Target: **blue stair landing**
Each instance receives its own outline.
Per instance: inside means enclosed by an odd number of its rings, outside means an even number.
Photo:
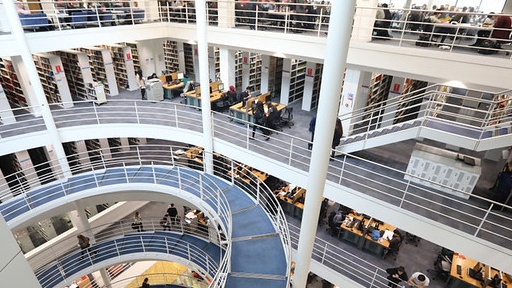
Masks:
[[[217,197],[205,197],[200,190],[213,188],[224,196],[231,212],[231,223],[228,215],[217,215],[223,225],[231,225],[231,269],[227,276],[226,287],[254,287],[271,288],[286,287],[288,282],[288,261],[285,248],[276,227],[264,210],[250,195],[240,188],[219,177],[182,167],[149,166],[131,166],[120,168],[110,168],[73,176],[61,182],[45,185],[0,204],[0,210],[7,222],[12,221],[22,222],[24,218],[33,218],[35,213],[43,213],[67,202],[87,197],[88,190],[94,188],[94,195],[101,195],[102,191],[96,187],[110,186],[108,190],[112,194],[112,186],[130,183],[148,183],[164,185],[176,188],[180,182],[181,190],[199,197],[210,207],[212,213],[216,213],[219,203]],[[95,257],[80,259],[80,251],[73,251],[72,258],[67,255],[48,264],[43,271],[39,271],[38,276],[44,287],[53,287],[57,284],[62,284],[66,278],[88,274],[101,267],[101,263],[128,254],[160,253],[169,254],[187,259],[185,252],[179,249],[173,250],[163,244],[175,241],[181,245],[192,244],[201,251],[197,256],[199,266],[205,269],[204,264],[205,254],[219,262],[221,255],[227,255],[225,249],[211,243],[202,243],[196,236],[182,235],[178,238],[170,233],[160,231],[132,233],[99,243],[95,247],[97,253]],[[116,253],[112,252],[106,253],[108,245],[116,245]],[[64,259],[77,259],[81,260],[72,262]]]

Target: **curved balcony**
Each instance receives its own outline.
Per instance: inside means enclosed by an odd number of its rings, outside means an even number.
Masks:
[[[134,161],[141,163],[142,159],[125,162],[121,159],[116,159],[111,162],[94,163],[103,165],[103,169],[97,170],[92,166],[85,169],[90,172],[83,172],[60,181],[39,187],[10,199],[1,204],[0,210],[9,225],[15,225],[31,218],[36,214],[44,212],[78,199],[112,193],[129,193],[133,198],[139,191],[176,195],[202,204],[198,206],[209,212],[213,223],[218,223],[226,233],[227,245],[223,260],[219,260],[220,270],[213,274],[216,287],[235,287],[241,281],[248,281],[257,285],[273,283],[271,287],[286,287],[289,268],[289,240],[286,223],[275,199],[265,195],[265,185],[258,185],[252,196],[232,184],[236,182],[233,175],[231,183],[214,176],[181,167],[169,167],[158,165],[124,166]],[[63,277],[60,273],[59,265],[66,266],[74,257],[70,257],[67,261],[51,268],[52,273],[44,273],[50,282],[49,287],[60,281],[78,273],[86,266],[88,262],[80,261],[78,269],[71,266]],[[146,244],[145,239],[151,242],[155,235],[148,236],[143,233],[130,240],[135,242],[128,251],[119,251],[117,247],[126,242],[119,243],[115,241],[107,245],[109,253],[146,253],[151,251],[138,251]],[[154,249],[168,249],[160,246],[170,241],[160,239],[160,244],[154,246],[148,245]],[[263,255],[259,252],[263,249],[268,252]],[[100,255],[108,255],[107,251],[103,251]],[[226,173],[234,169],[222,171]],[[143,193],[139,197],[144,200]]]

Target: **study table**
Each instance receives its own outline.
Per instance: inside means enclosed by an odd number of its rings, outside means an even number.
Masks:
[[[496,274],[500,274],[502,279],[501,283],[506,285],[506,287],[512,287],[512,280],[510,275],[501,272],[487,265],[485,265],[475,260],[458,253],[454,253],[453,256],[450,272],[450,276],[447,281],[446,286],[451,288],[455,288],[494,287],[489,285],[492,279]],[[483,281],[474,278],[469,275],[469,270],[472,269],[479,272],[483,267]],[[460,274],[457,273],[457,265],[461,265]]]
[[[347,216],[353,219],[350,221],[346,221],[347,217],[340,226],[338,237],[346,241],[355,245],[360,249],[365,250],[377,255],[384,256],[386,251],[389,247],[390,243],[389,239],[385,238],[386,234],[378,240],[374,240],[371,238],[371,234],[367,233],[369,227],[373,227],[376,222],[373,218],[364,217],[362,214],[358,214],[351,212]],[[379,231],[393,231],[397,228],[387,223],[383,223],[378,226]],[[362,229],[358,229],[358,223],[362,221]],[[350,223],[354,221],[354,224]]]
[[[195,89],[191,91],[185,93],[186,99],[186,104],[192,106],[200,108],[201,106],[201,88],[200,86]],[[225,95],[226,90],[225,92],[223,89],[219,89],[221,82],[212,82],[214,83],[210,83],[210,103],[215,103],[222,100]]]
[[[266,103],[270,97],[270,93],[268,92],[255,97],[252,97],[248,100],[244,102],[240,102],[231,106],[229,109],[230,116],[234,119],[238,119],[252,123],[254,123],[254,119],[253,114],[252,107],[255,101],[260,101],[264,103],[265,112],[268,109]],[[287,107],[286,105],[274,102],[271,103],[277,108],[277,110],[280,112]]]
[[[161,76],[157,77],[162,81],[163,85],[162,86],[164,90],[164,98],[167,99],[171,99],[180,95],[182,91],[182,90],[185,85],[180,78],[184,74],[181,72],[173,72],[175,73],[168,74]]]
[[[302,214],[304,205],[298,201],[305,195],[306,189],[297,186],[293,184],[288,184],[278,190],[274,191],[274,193],[284,212],[295,217],[302,218]],[[292,193],[289,193],[294,189],[296,190]]]

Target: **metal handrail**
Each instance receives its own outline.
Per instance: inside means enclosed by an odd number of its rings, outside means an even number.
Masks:
[[[153,286],[156,286],[162,284],[172,284],[170,279],[179,279],[182,283],[184,279],[188,279],[188,282],[193,282],[195,287],[205,288],[208,287],[207,281],[198,281],[198,279],[188,275],[175,273],[144,273],[143,275],[137,276],[127,277],[120,279],[116,278],[115,281],[111,281],[108,287],[104,284],[100,286],[97,282],[93,284],[91,282],[81,287],[82,288],[118,288],[127,287],[129,284],[136,283],[137,287],[140,287],[144,278],[146,277],[150,279],[149,283]]]
[[[186,127],[190,130],[200,132],[201,128],[198,113],[195,109],[189,109],[179,104],[163,102],[157,104],[134,101],[115,100],[96,109],[92,109],[93,104],[82,104],[78,107],[53,111],[55,121],[59,127],[90,124],[94,125],[113,122],[120,123],[133,123],[133,119],[137,119],[138,123],[156,125],[164,127]],[[264,142],[257,140],[249,140],[250,128],[253,124],[241,121],[246,124],[242,127],[227,117],[216,117],[217,113],[213,113],[214,120],[214,138],[227,141],[232,145],[244,148],[265,146],[264,152],[275,161],[283,163],[285,168],[291,165],[304,171],[309,168],[309,153],[306,149],[308,141],[282,132],[279,132],[286,135],[285,141],[274,137],[271,142]],[[352,155],[351,159],[355,159],[364,165],[376,165],[388,173],[377,173],[373,171],[367,171],[371,175],[392,181],[393,185],[373,184],[382,186],[382,188],[373,187],[372,191],[379,198],[385,197],[389,203],[404,198],[393,204],[400,207],[409,202],[415,205],[420,200],[414,191],[418,190],[433,196],[440,197],[451,202],[453,199],[442,194],[431,192],[417,185],[413,185],[408,181],[399,179],[404,176],[413,178],[417,177],[397,169],[393,169]],[[350,167],[344,158],[342,161],[336,160],[330,164],[329,180],[340,185],[342,177],[338,177],[343,173],[337,166]],[[484,226],[480,225],[487,222],[489,216],[496,217],[494,212],[482,216],[474,215],[473,218],[478,218],[479,225],[470,224],[472,234],[477,234]],[[490,210],[492,206],[500,204],[496,202],[477,195],[470,195],[486,204],[481,209]],[[65,113],[73,109],[80,111],[80,122],[73,123]],[[109,109],[110,105],[120,108],[124,111],[123,115],[119,114],[115,117],[109,116]],[[388,185],[393,186],[393,190],[399,195],[390,197],[383,189],[389,189]],[[435,207],[444,207],[438,200],[430,200]],[[459,204],[473,208],[471,203],[455,201]],[[468,194],[468,192],[451,188],[455,193]],[[437,212],[441,219],[449,220],[441,212]],[[387,175],[403,175],[400,177],[391,178]],[[435,103],[427,101],[425,106],[433,106],[427,103]],[[459,221],[466,223],[462,219],[455,217]],[[352,176],[349,172],[343,176]],[[357,185],[363,189],[367,189],[367,187]],[[437,90],[430,95],[437,95]],[[358,174],[352,173],[353,178]],[[422,181],[434,183],[423,179]],[[411,196],[415,198],[407,199]]]
[[[88,157],[89,153],[100,153],[100,159],[78,167],[72,167],[72,174],[81,173],[88,173],[103,169],[118,167],[125,169],[117,174],[117,179],[129,182],[126,171],[126,166],[131,165],[144,165],[146,162],[155,167],[159,165],[169,165],[184,166],[174,158],[175,152],[181,147],[165,146],[160,145],[152,147],[148,145],[145,150],[138,146],[135,151],[111,153],[111,158],[106,158],[102,156],[106,151],[102,149],[95,151],[90,151],[75,155],[67,155],[70,157],[81,159]],[[235,174],[231,173],[229,177],[230,182],[244,188],[265,211],[276,228],[283,245],[287,259],[291,258],[291,252],[289,236],[286,219],[284,213],[280,208],[279,204],[266,184],[258,180],[257,176],[245,168],[241,167],[238,169],[248,176],[249,182],[240,183]],[[23,192],[23,196],[29,208],[33,208],[31,199],[41,194],[43,198],[54,196],[47,192],[52,191],[51,187],[55,184],[50,184],[39,189],[37,194],[26,194],[36,186],[41,184],[37,181],[26,183],[33,188]],[[231,214],[227,205],[223,210],[220,201],[218,204],[218,214],[221,218],[228,217],[229,221],[225,223],[221,221],[221,225],[228,231],[227,235],[229,240],[231,236]],[[234,161],[229,160],[231,163],[226,167],[225,159],[215,160],[214,167],[222,175],[228,175],[233,169]],[[201,194],[204,199],[219,198],[219,194],[217,195],[205,193],[208,191],[201,187]],[[153,174],[146,178],[158,183],[161,175],[153,168]],[[4,201],[11,198],[10,193],[3,192],[1,197]],[[11,212],[4,215],[8,220],[11,214],[17,212],[19,208],[14,208]],[[228,270],[228,262],[224,261],[220,264]],[[58,161],[47,163],[54,168]],[[227,249],[227,257],[224,259],[229,259],[231,250]],[[164,150],[154,150],[155,147],[164,147]],[[57,193],[65,192],[67,188],[63,187],[62,191],[58,191]],[[100,183],[97,182],[93,184],[98,188]],[[202,170],[205,167],[191,167]],[[218,277],[225,280],[220,272]],[[88,184],[82,188],[92,188]],[[5,204],[8,208],[11,201]],[[202,186],[208,185],[201,181]],[[221,192],[220,197],[225,198]],[[287,261],[287,265],[290,265],[290,261]],[[121,149],[130,147],[120,147]],[[177,184],[181,186],[181,181]],[[81,188],[73,187],[80,190]]]
[[[197,261],[206,267],[205,273],[208,275],[214,275],[219,273],[219,263],[214,260],[199,247],[189,243],[176,243],[173,237],[166,237],[170,235],[160,234],[158,238],[153,238],[149,244],[144,245],[144,235],[126,235],[120,238],[113,238],[96,245],[101,244],[101,255],[96,255],[95,245],[81,251],[77,250],[71,253],[55,259],[49,264],[35,272],[36,277],[38,278],[42,286],[46,287],[56,279],[60,279],[64,281],[74,276],[80,277],[76,274],[85,269],[93,269],[97,257],[106,260],[125,255],[125,253],[136,247],[138,251],[133,253],[155,253],[157,248],[160,253],[168,254],[171,251],[177,251],[180,256],[180,258],[186,256],[185,260],[194,263]],[[68,270],[71,274],[70,275],[66,274]]]

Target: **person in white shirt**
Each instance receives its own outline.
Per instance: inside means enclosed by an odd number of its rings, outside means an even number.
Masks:
[[[429,278],[422,273],[420,272],[416,272],[412,274],[407,283],[408,284],[410,288],[424,288],[428,286],[429,286],[430,281]]]

